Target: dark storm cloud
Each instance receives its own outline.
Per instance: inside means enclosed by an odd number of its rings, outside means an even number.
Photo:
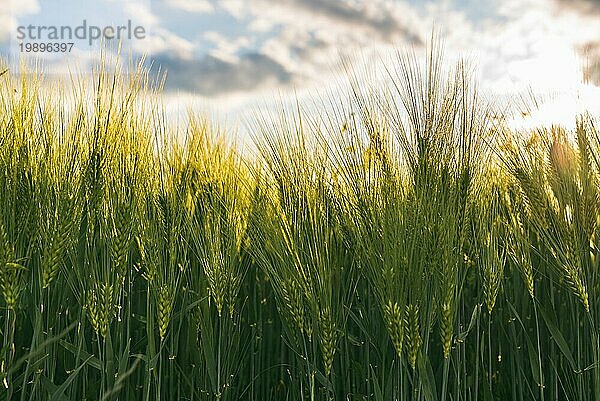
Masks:
[[[178,90],[208,96],[215,96],[240,91],[251,91],[266,85],[288,84],[292,78],[291,74],[281,65],[269,57],[256,53],[241,56],[238,62],[227,62],[208,55],[198,60],[186,60],[164,55],[159,55],[152,58],[153,69],[154,73],[159,70],[167,72],[166,90]]]
[[[560,7],[571,9],[578,11],[582,13],[600,13],[600,0],[554,0]]]
[[[312,14],[330,19],[334,22],[342,23],[356,26],[358,28],[367,28],[380,36],[383,40],[390,41],[401,37],[415,44],[423,44],[422,40],[417,34],[407,27],[392,13],[381,10],[375,15],[367,10],[365,6],[357,6],[341,0],[279,0],[277,4],[286,5]]]

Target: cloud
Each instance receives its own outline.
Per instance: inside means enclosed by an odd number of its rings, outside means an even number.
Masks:
[[[215,11],[215,7],[207,0],[167,0],[166,4],[174,8],[184,11],[192,13],[211,13]]]
[[[218,96],[238,92],[250,92],[268,86],[291,83],[292,77],[280,64],[267,56],[256,53],[251,53],[240,57],[238,62],[228,62],[209,55],[197,60],[182,60],[165,54],[153,57],[154,73],[159,68],[167,73],[167,90],[177,90],[189,93],[194,93],[204,96]]]
[[[299,83],[320,86],[320,82],[327,81],[342,68],[340,54],[348,54],[357,53],[366,48],[370,50],[405,44],[421,46],[428,29],[415,9],[409,3],[389,0],[255,0],[251,2],[236,0],[220,0],[220,7],[246,26],[251,36],[263,38],[256,43],[257,52],[277,62]]]
[[[361,1],[333,0],[255,0],[251,2],[243,2],[239,0],[221,0],[221,7],[238,19],[250,19],[250,25],[261,31],[266,26],[291,26],[302,27],[307,31],[322,30],[329,31],[339,38],[338,33],[343,32],[369,36],[372,41],[381,42],[391,42],[402,39],[412,43],[422,44],[422,40],[417,28],[419,20],[413,9],[406,3],[383,0]]]
[[[159,24],[160,20],[152,11],[148,0],[129,0],[124,2],[120,2],[124,10],[133,18],[140,23],[148,27]]]
[[[8,4],[4,4],[0,9],[0,43],[9,41],[12,34],[16,28],[18,23],[18,17],[24,15],[39,13],[40,9],[39,3],[35,0],[8,0]]]
[[[584,81],[600,88],[600,39],[600,4],[600,0],[553,0],[561,12],[556,17],[556,23],[565,28],[563,34],[570,38],[572,46],[578,57]]]
[[[225,61],[234,62],[238,61],[238,52],[249,46],[250,40],[248,37],[241,35],[234,39],[230,39],[218,32],[214,31],[208,31],[203,34],[203,38],[215,47],[209,52],[210,55]]]
[[[421,38],[401,19],[399,14],[394,13],[394,9],[388,4],[380,2],[374,2],[350,3],[346,1],[332,0],[280,0],[277,4],[288,7],[295,11],[308,13],[312,16],[322,18],[333,23],[346,25],[351,29],[363,29],[379,36],[380,40],[388,41],[397,39],[401,37],[411,42],[421,44],[422,42]]]
[[[8,9],[12,14],[17,16],[20,15],[30,14],[34,14],[40,11],[40,7],[37,0],[9,0],[9,4]]]
[[[504,0],[498,1],[491,18],[484,22],[468,20],[461,24],[455,23],[447,24],[450,28],[452,47],[459,50],[467,49],[481,67],[481,80],[486,89],[506,95],[525,92],[531,89],[537,93],[546,93],[566,90],[579,85],[582,79],[581,54],[580,50],[583,45],[600,37],[600,25],[594,17],[580,13],[576,8],[557,8],[563,0]],[[574,0],[582,3],[586,0]],[[462,30],[464,34],[457,35]]]
[[[0,16],[0,43],[6,42],[10,39],[10,35],[13,27],[17,25],[16,24],[11,16],[3,12]]]
[[[156,27],[150,31],[150,35],[146,39],[133,42],[133,50],[140,54],[147,54],[151,57],[167,53],[171,54],[171,57],[178,58],[182,60],[187,60],[192,59],[194,55],[194,51],[196,47],[195,43],[184,38],[167,29],[160,27]]]
[[[600,0],[555,0],[559,7],[567,9],[571,9],[579,12],[583,14],[594,13],[600,13]]]
[[[182,9],[188,5],[202,12],[209,11],[207,4],[214,8],[214,12],[225,12],[237,20],[243,33],[236,33],[233,37],[224,30],[207,30],[200,36],[207,46],[178,37],[172,32],[155,29],[151,42],[146,44],[154,70],[167,70],[166,90],[177,90],[212,98],[236,93],[251,97],[255,93],[268,88],[290,88],[292,83],[315,85],[328,79],[341,64],[340,51],[351,52],[366,46],[387,45],[400,42],[421,45],[423,41],[418,15],[408,4],[385,0],[360,1],[330,0],[255,0],[251,2],[238,0],[202,1],[165,0],[167,5]]]

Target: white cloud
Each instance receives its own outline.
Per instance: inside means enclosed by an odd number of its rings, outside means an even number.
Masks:
[[[249,5],[247,4],[247,0],[219,0],[220,7],[226,11],[235,18],[239,20],[243,19],[247,16],[252,14]]]
[[[147,54],[151,56],[158,54],[169,54],[173,57],[179,58],[183,60],[192,60],[196,48],[196,44],[162,27],[154,27],[151,31],[149,36],[143,40],[138,40],[133,42],[133,49],[140,54]]]
[[[215,31],[208,31],[203,34],[203,38],[213,44],[214,48],[209,53],[211,56],[216,57],[224,61],[233,62],[239,61],[239,57],[236,53],[242,49],[246,48],[250,43],[250,39],[246,36],[239,36],[233,39],[229,39],[223,35]]]
[[[148,0],[127,0],[125,1],[119,1],[125,11],[130,17],[134,18],[136,22],[145,26],[149,31],[152,26],[160,24],[160,20],[152,11]]]
[[[10,38],[11,33],[16,26],[16,20],[12,16],[7,13],[2,13],[4,14],[0,14],[0,43],[7,42]]]
[[[508,0],[500,2],[496,13],[500,17],[478,27],[472,26],[471,39],[466,38],[463,42],[470,44],[464,46],[476,50],[483,73],[482,77],[484,87],[496,96],[515,100],[532,91],[540,108],[523,117],[518,109],[509,123],[516,128],[531,128],[542,125],[557,124],[572,128],[577,115],[587,110],[593,110],[600,97],[600,88],[583,84],[584,61],[580,50],[600,36],[600,27],[595,16],[581,12],[579,7],[567,7],[568,1],[559,0]],[[593,3],[588,0],[576,0],[582,3]]]
[[[267,32],[272,29],[276,26],[276,22],[271,19],[259,17],[253,19],[248,25],[248,29],[251,31],[260,33]]]
[[[207,0],[167,0],[167,5],[177,9],[192,13],[211,13],[215,11],[215,7]]]
[[[137,24],[145,27],[146,36],[144,39],[131,41],[131,50],[139,54],[150,55],[158,53],[169,53],[183,59],[191,59],[195,48],[195,44],[164,27],[160,17],[154,13],[151,4],[151,0],[106,0],[110,2],[118,2],[128,17]]]
[[[0,43],[10,40],[12,34],[18,26],[18,17],[26,15],[39,13],[40,9],[39,3],[35,0],[8,0],[9,3],[0,8]]]
[[[8,8],[11,14],[16,16],[30,14],[34,14],[39,12],[40,8],[39,4],[37,0],[9,0],[9,4]]]

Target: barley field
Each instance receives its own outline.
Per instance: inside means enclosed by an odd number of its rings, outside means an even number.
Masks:
[[[320,109],[271,110],[277,118],[258,116],[249,124],[254,151],[246,151],[231,141],[226,127],[218,128],[194,112],[182,126],[170,124],[160,103],[161,86],[141,66],[134,75],[98,69],[89,87],[77,81],[66,91],[37,73],[0,76],[0,400],[141,400],[372,400],[377,401],[600,400],[600,275],[600,131],[593,115],[579,115],[574,132],[555,126],[526,131],[512,131],[491,97],[481,94],[467,62],[450,63],[434,47],[424,60],[401,54],[388,70],[391,85],[370,85],[356,76],[348,75],[348,102],[322,104]]]

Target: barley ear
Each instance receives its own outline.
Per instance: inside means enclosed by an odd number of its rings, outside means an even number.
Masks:
[[[114,293],[113,286],[108,283],[104,283],[100,289],[101,302],[100,309],[100,332],[104,339],[107,335],[113,317],[114,307]]]
[[[132,223],[130,206],[125,204],[117,206],[114,218],[114,232],[110,248],[114,264],[121,279],[124,279],[126,272],[126,266],[128,253],[132,242],[131,227]]]
[[[336,331],[335,324],[332,317],[331,310],[329,307],[325,307],[320,314],[319,321],[321,333],[321,343],[326,376],[331,373],[336,347]]]
[[[158,288],[157,301],[157,314],[159,330],[159,333],[161,341],[165,339],[167,332],[170,320],[172,308],[173,304],[171,291],[169,289],[166,285],[164,285]]]
[[[98,311],[98,301],[96,292],[94,289],[87,291],[86,298],[86,302],[85,307],[87,311],[87,316],[94,331],[98,334],[100,330],[100,317]]]
[[[573,267],[569,266],[565,266],[565,279],[566,283],[569,288],[580,300],[585,308],[586,312],[589,312],[589,298],[587,290],[585,284],[581,278],[581,274]]]
[[[419,306],[411,304],[406,308],[405,319],[405,324],[407,328],[406,338],[407,344],[408,360],[410,365],[414,370],[419,350],[422,344],[422,340],[419,327]]]
[[[443,353],[445,359],[449,358],[450,353],[453,334],[453,314],[452,301],[448,300],[442,304],[441,313],[442,313],[441,320],[441,337],[442,341]]]
[[[383,310],[385,322],[395,350],[398,356],[401,357],[403,344],[404,332],[403,312],[396,302],[389,301],[384,306]]]

